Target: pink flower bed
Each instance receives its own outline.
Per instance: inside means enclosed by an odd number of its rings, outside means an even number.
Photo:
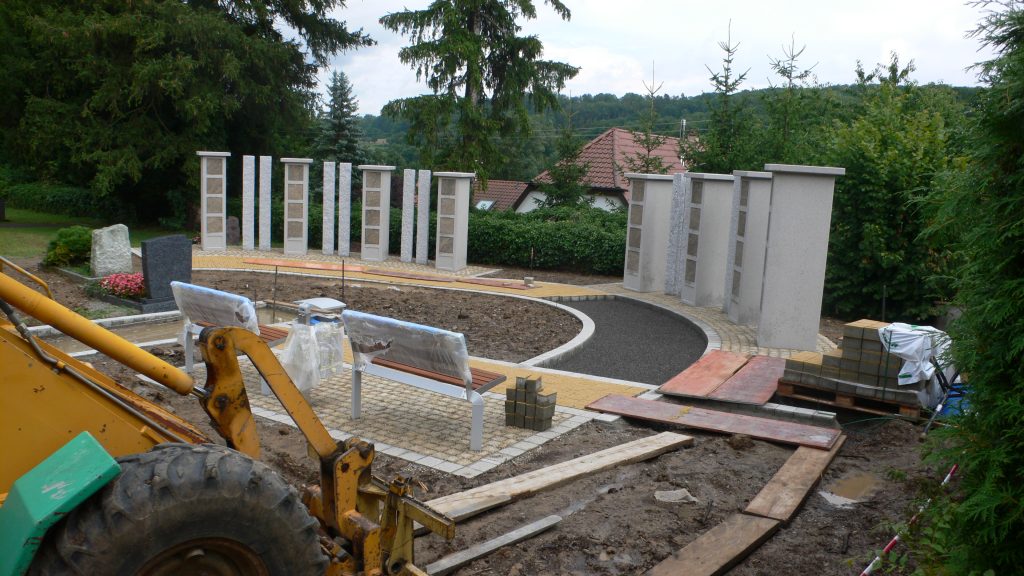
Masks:
[[[105,292],[118,297],[132,299],[141,299],[145,294],[145,290],[143,274],[139,273],[118,273],[107,276],[100,281],[100,286]]]

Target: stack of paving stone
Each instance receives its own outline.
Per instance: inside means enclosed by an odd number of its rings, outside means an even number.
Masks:
[[[865,319],[844,325],[840,350],[824,354],[800,352],[787,359],[783,376],[779,381],[779,395],[817,401],[839,406],[872,412],[898,413],[909,416],[918,416],[919,400],[917,394],[923,383],[899,386],[896,380],[903,362],[898,356],[889,354],[880,340],[879,329],[889,324]]]
[[[505,404],[506,418],[506,425],[519,427],[537,431],[544,431],[551,427],[556,404],[557,393],[541,394],[543,387],[541,378],[533,379],[518,377],[514,389],[510,388],[506,389],[506,400]]]

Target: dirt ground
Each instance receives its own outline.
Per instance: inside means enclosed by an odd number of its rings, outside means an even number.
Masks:
[[[430,535],[417,540],[417,563],[422,566],[447,554],[491,538],[553,513],[565,517],[554,529],[513,546],[505,547],[458,570],[457,575],[629,575],[642,573],[734,513],[742,510],[793,452],[792,448],[760,441],[677,429],[695,437],[695,444],[642,463],[617,467],[520,501],[459,524],[452,543]],[[910,518],[918,485],[937,482],[942,473],[919,464],[917,428],[903,421],[846,414],[848,440],[824,476],[819,489],[845,477],[869,475],[879,483],[866,500],[847,509],[836,508],[814,490],[797,516],[729,573],[738,575],[797,574],[835,575],[857,573],[891,537],[890,524]],[[347,285],[344,300],[356,308],[466,332],[472,354],[512,360],[529,357],[576,335],[576,320],[552,308],[501,298],[419,289],[383,290]],[[593,422],[470,480],[379,454],[374,472],[386,480],[396,474],[417,478],[428,488],[420,497],[426,500],[512,476],[656,433],[664,429],[624,420],[613,423]],[[317,469],[307,457],[306,443],[297,429],[258,419],[264,459],[294,485],[317,482]],[[127,386],[180,414],[216,438],[196,400],[156,390],[135,380],[132,372],[108,359],[93,356],[89,360]],[[270,292],[265,275],[197,272],[195,282],[268,299]],[[342,299],[330,280],[283,280],[278,280],[278,300],[325,295]],[[687,488],[698,503],[663,503],[654,499],[654,491]],[[57,279],[54,286],[58,299],[89,307],[89,299]],[[180,366],[183,354],[176,345],[152,351]]]

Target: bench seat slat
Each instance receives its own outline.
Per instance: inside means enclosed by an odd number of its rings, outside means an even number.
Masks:
[[[283,341],[288,337],[289,329],[279,327],[264,325],[259,325],[259,335],[262,340],[272,346]],[[203,321],[196,321],[195,324],[205,328],[214,327],[215,324]]]
[[[465,387],[462,379],[449,375],[428,370],[382,358],[374,358],[373,363],[378,365],[421,376],[460,387]],[[470,371],[472,376],[472,386],[474,390],[487,389],[505,380],[505,376],[501,374],[471,367]]]

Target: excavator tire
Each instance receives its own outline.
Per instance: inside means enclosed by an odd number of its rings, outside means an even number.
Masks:
[[[121,575],[162,576],[181,574],[214,575],[323,575],[328,559],[321,551],[316,521],[300,501],[296,491],[269,467],[244,455],[218,445],[161,444],[146,452],[117,459],[123,468],[119,476],[60,521],[48,533],[28,573],[32,575],[73,574],[83,576]]]

